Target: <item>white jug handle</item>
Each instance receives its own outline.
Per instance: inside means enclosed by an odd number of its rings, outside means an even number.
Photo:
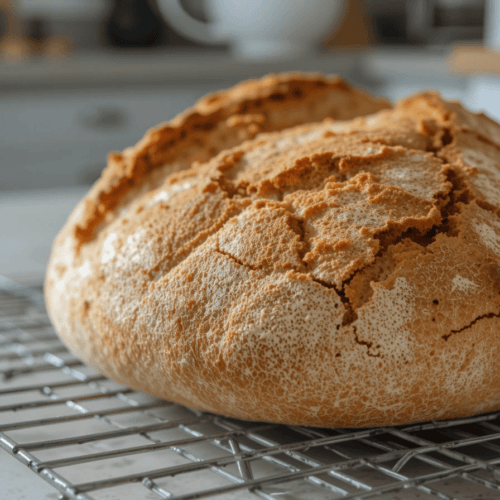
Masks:
[[[198,42],[211,44],[224,43],[225,40],[215,34],[210,28],[210,23],[201,22],[190,16],[184,9],[178,0],[164,0],[157,3],[173,26],[177,30],[183,35],[193,40]]]

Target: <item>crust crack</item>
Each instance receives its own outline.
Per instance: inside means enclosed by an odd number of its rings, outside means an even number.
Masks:
[[[351,304],[350,300],[346,295],[344,289],[340,289],[336,286],[314,277],[315,276],[310,275],[312,280],[324,287],[329,289],[333,289],[337,293],[341,300],[345,308],[344,315],[342,321],[342,326],[348,325],[354,322],[357,318],[357,314]]]
[[[232,254],[228,252],[226,252],[222,250],[217,246],[215,249],[216,252],[231,259],[232,260],[237,264],[253,271],[261,271],[264,270],[260,267],[258,267],[252,266],[242,261]]]
[[[434,207],[439,210],[439,222],[423,229],[413,226],[395,231],[398,225],[392,225],[376,234],[375,238],[379,240],[380,247],[372,262],[357,270],[346,280],[342,284],[342,291],[349,294],[348,287],[357,275],[364,283],[358,284],[358,291],[355,304],[352,306],[357,309],[367,303],[373,295],[373,288],[370,283],[377,283],[386,279],[395,270],[397,264],[392,257],[389,263],[386,256],[390,256],[390,251],[402,242],[403,246],[400,251],[404,251],[408,247],[407,243],[411,242],[417,245],[422,250],[435,243],[437,235],[444,234],[450,237],[458,237],[458,231],[452,216],[461,212],[461,205],[469,204],[474,198],[460,174],[455,167],[448,165],[445,170],[446,180],[451,188],[446,192],[440,192],[436,194]],[[442,141],[444,145],[453,140],[450,130],[447,134],[442,134],[448,138]],[[360,288],[364,290],[362,294],[358,293]],[[438,149],[433,153],[437,155]]]
[[[466,330],[471,328],[472,326],[478,322],[483,319],[496,317],[499,318],[500,316],[500,312],[498,313],[490,313],[482,315],[476,318],[470,323],[462,328],[457,330],[451,330],[450,333],[446,334],[442,336],[443,340],[447,341],[451,336],[462,332]]]
[[[175,263],[167,272],[167,274],[176,268],[185,260],[210,237],[216,234],[231,220],[244,212],[245,208],[238,207],[234,205],[228,209],[211,227],[202,233],[198,234],[196,237],[189,241],[176,251],[175,256],[177,259]],[[155,280],[161,279],[166,275],[161,270],[162,264],[170,259],[171,255],[167,254],[151,269],[149,273],[152,279],[155,275]]]
[[[307,269],[308,263],[304,261],[304,256],[308,253],[309,249],[309,241],[306,237],[306,232],[304,226],[304,220],[298,217],[291,212],[288,205],[282,204],[283,208],[289,213],[290,217],[287,221],[287,224],[293,232],[294,231],[299,237],[299,242],[302,244],[301,247],[298,251],[298,255],[300,260],[305,268]]]
[[[366,353],[369,357],[380,358],[383,356],[379,353],[381,352],[373,353],[371,350],[373,346],[373,342],[365,341],[359,339],[357,332],[356,326],[353,326],[353,330],[356,343],[360,345],[365,346],[367,349]],[[381,346],[377,345],[374,349],[378,349]]]

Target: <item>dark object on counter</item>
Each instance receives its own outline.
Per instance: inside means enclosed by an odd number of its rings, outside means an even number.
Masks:
[[[449,1],[427,0],[363,0],[370,15],[377,43],[384,44],[451,44],[459,41],[470,40],[481,40],[483,35],[483,23],[485,8],[485,0],[462,0],[453,2]]]
[[[32,53],[38,53],[42,51],[43,44],[48,39],[49,33],[47,22],[43,18],[37,17],[33,17],[27,21],[25,36],[31,47]]]
[[[113,4],[109,15],[105,23],[105,37],[108,44],[119,47],[149,47],[158,45],[163,41],[165,34],[165,27],[163,21],[156,8],[156,3],[152,0],[113,0]]]

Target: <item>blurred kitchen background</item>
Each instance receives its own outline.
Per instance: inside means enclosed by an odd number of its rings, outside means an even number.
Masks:
[[[468,107],[500,119],[500,35],[500,0],[55,0],[0,0],[0,273],[22,280],[43,274],[52,239],[76,202],[99,176],[109,151],[122,149],[137,142],[148,128],[171,118],[210,91],[228,87],[241,80],[274,72],[295,70],[334,73],[377,94],[396,99],[421,89],[437,89],[447,98],[461,99]]]

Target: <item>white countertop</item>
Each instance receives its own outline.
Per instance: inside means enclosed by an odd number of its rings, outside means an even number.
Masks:
[[[37,190],[21,192],[0,192],[0,274],[22,282],[41,282],[48,261],[53,240],[63,225],[72,210],[88,189],[80,187],[46,190]]]
[[[82,188],[71,188],[62,190],[48,190],[0,193],[0,275],[4,275],[28,284],[41,283],[49,255],[53,239],[64,223],[73,208],[86,190]],[[0,477],[2,498],[13,500],[56,500],[60,497],[58,491],[0,448]]]
[[[52,61],[43,59],[12,63],[0,61],[0,88],[15,90],[34,90],[42,88],[105,86],[122,87],[151,85],[194,84],[218,81],[231,83],[269,73],[291,71],[315,71],[338,74],[348,77],[363,71],[367,77],[391,80],[400,77],[421,79],[427,77],[437,79],[464,78],[450,73],[448,62],[449,49],[441,47],[422,48],[408,47],[392,47],[358,50],[343,50],[312,54],[307,58],[284,60],[240,60],[232,58],[227,52],[205,50],[172,52],[167,50],[131,51],[110,50],[91,53],[77,53],[65,59]]]
[[[36,59],[15,63],[0,61],[0,88],[19,90],[29,90],[42,88],[110,86],[117,87],[126,87],[141,85],[197,84],[210,81],[233,82],[274,72],[295,71],[317,71],[328,73],[349,74],[356,63],[356,57],[351,53],[317,54],[306,59],[296,60],[245,61],[232,59],[229,54],[217,51],[173,52],[159,50],[107,51],[91,53],[78,53],[61,60]]]
[[[6,500],[58,500],[60,494],[56,489],[47,483],[24,465],[12,457],[7,452],[0,448],[0,472],[1,486],[2,498]]]

